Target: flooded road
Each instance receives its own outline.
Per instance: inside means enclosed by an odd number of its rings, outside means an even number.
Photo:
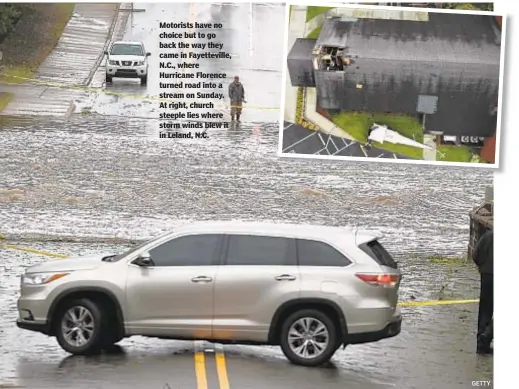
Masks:
[[[210,139],[182,140],[159,139],[147,120],[127,118],[114,119],[92,115],[74,115],[69,119],[40,119],[4,122],[0,147],[0,234],[34,233],[142,238],[149,238],[186,220],[211,219],[271,220],[338,225],[351,225],[378,230],[386,234],[386,245],[397,253],[411,253],[427,255],[463,255],[467,246],[469,210],[483,199],[485,186],[492,183],[492,173],[478,170],[372,163],[348,163],[277,158],[278,123],[265,123],[259,128],[243,123],[241,129],[214,130]]]
[[[221,219],[261,220],[357,226],[385,233],[384,244],[400,259],[405,276],[400,300],[456,299],[477,298],[478,277],[472,266],[454,266],[431,263],[430,256],[464,256],[468,237],[468,212],[482,200],[486,186],[492,184],[492,172],[469,169],[370,163],[338,162],[277,158],[279,110],[244,109],[242,127],[211,131],[210,139],[158,139],[158,104],[128,97],[85,92],[76,102],[76,114],[69,117],[0,117],[0,234],[25,237],[37,234],[78,238],[115,237],[145,240],[188,220]],[[366,388],[430,388],[432,380],[442,388],[463,388],[471,386],[471,380],[492,379],[492,359],[475,356],[475,328],[476,304],[406,309],[402,335],[392,339],[339,351],[334,358],[334,366],[326,369],[306,369],[290,365],[277,348],[224,346],[231,388],[295,387]],[[95,358],[68,358],[52,339],[15,328],[18,277],[26,266],[46,259],[40,256],[0,248],[0,311],[4,313],[0,319],[0,385],[11,383],[30,388],[196,388],[193,357],[194,343],[131,338],[121,342],[124,352]],[[218,20],[227,21],[222,32],[233,56],[227,67],[229,74],[239,73],[247,91],[249,104],[268,107],[278,106],[280,99],[282,41],[276,38],[283,25],[284,7],[277,5],[221,5],[199,4],[195,6],[163,4],[143,5],[147,12],[135,13],[122,36],[143,41],[155,52],[157,19],[183,20],[193,14],[201,21]],[[120,251],[123,247],[43,241],[11,243],[58,253],[79,255],[109,250]],[[110,90],[125,93],[159,94],[151,75],[147,88],[130,81],[116,81]],[[213,355],[207,352],[208,388],[218,388]],[[94,87],[102,88],[102,66],[94,78]]]
[[[79,237],[117,237],[143,239],[157,234],[187,220],[206,219],[278,220],[304,223],[347,224],[380,230],[386,234],[384,242],[402,262],[405,275],[401,299],[439,299],[441,293],[448,299],[477,298],[478,277],[471,265],[458,269],[431,263],[429,257],[440,255],[464,255],[467,243],[469,209],[481,200],[485,185],[492,183],[490,173],[465,169],[445,169],[426,167],[276,159],[277,123],[266,124],[257,132],[245,123],[241,131],[221,131],[211,140],[163,142],[139,119],[112,119],[87,115],[74,117],[67,121],[56,120],[10,123],[10,129],[2,132],[0,179],[3,186],[0,196],[0,223],[3,233],[65,235]],[[388,388],[429,388],[432,379],[446,388],[465,388],[475,379],[492,379],[492,359],[476,356],[474,337],[477,305],[466,305],[406,309],[405,325],[401,336],[371,345],[350,347],[336,354],[334,369],[307,370],[288,364],[278,349],[226,346],[229,379],[233,388],[263,388],[267,376],[269,386],[275,388],[294,386],[311,389],[325,384],[329,387]],[[122,342],[125,353],[95,359],[67,358],[52,339],[15,328],[15,303],[20,274],[25,266],[46,258],[1,249],[2,262],[0,266],[0,311],[4,312],[0,332],[2,362],[0,382],[16,382],[30,388],[63,388],[72,386],[82,388],[164,387],[166,381],[171,388],[196,388],[192,343],[153,340],[129,339]],[[83,254],[102,249],[93,245],[67,245],[50,242],[21,242],[25,246],[66,254]],[[207,367],[211,388],[216,388],[216,372],[209,352]]]
[[[189,22],[222,24],[224,28],[198,30],[207,34],[212,33],[216,36],[212,41],[223,44],[223,50],[231,55],[231,59],[203,59],[195,62],[201,67],[194,70],[206,73],[226,73],[227,79],[202,79],[223,84],[223,89],[200,89],[195,91],[224,93],[226,100],[199,100],[199,102],[214,102],[217,112],[223,112],[228,120],[228,107],[227,89],[234,76],[238,75],[244,86],[246,99],[242,120],[249,123],[276,122],[279,118],[279,106],[281,99],[281,69],[283,50],[283,40],[278,38],[284,34],[285,5],[279,4],[225,4],[181,3],[170,5],[161,3],[149,4],[139,4],[135,6],[146,11],[133,13],[128,19],[124,33],[119,34],[118,39],[143,42],[147,50],[153,54],[149,58],[149,69],[148,86],[140,86],[139,80],[117,79],[105,88],[110,94],[91,94],[90,98],[77,102],[76,111],[95,112],[99,114],[148,118],[157,118],[161,111],[157,100],[141,101],[137,96],[158,97],[161,92],[172,92],[159,89],[159,82],[170,83],[172,79],[160,79],[159,74],[165,70],[160,68],[160,53],[171,52],[186,53],[189,49],[168,50],[159,48],[159,42],[175,42],[175,40],[159,40],[159,34],[180,30],[159,28],[159,22],[167,21],[173,23]],[[93,80],[91,87],[102,87],[104,83],[104,68],[100,67]],[[207,44],[208,39],[189,39],[188,43],[198,43]],[[158,120],[148,124],[158,130]],[[217,48],[197,52],[218,52]],[[205,110],[190,110],[201,113]]]

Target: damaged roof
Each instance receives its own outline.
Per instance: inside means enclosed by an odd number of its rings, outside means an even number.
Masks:
[[[399,61],[431,61],[467,63],[499,64],[500,40],[500,33],[493,16],[484,15],[437,13],[430,12],[428,21],[416,21],[389,19],[360,19],[342,20],[338,18],[330,18],[325,21],[320,35],[317,40],[316,45],[347,47],[350,55],[358,55],[363,58],[384,59]]]
[[[289,69],[289,74],[292,86],[301,87],[315,87],[315,82],[313,68],[313,58],[312,51],[315,44],[315,40],[299,38],[297,38],[289,53],[287,61],[287,65]]]
[[[496,118],[490,111],[498,102],[500,57],[500,36],[492,16],[482,15],[430,13],[428,22],[418,21],[375,19],[358,19],[354,21],[343,21],[338,18],[327,19],[322,30],[327,33],[318,39],[316,45],[331,45],[345,47],[354,62],[342,72],[315,71],[315,81],[317,88],[318,104],[324,109],[333,109],[403,113],[415,115],[420,111],[418,100],[420,95],[437,96],[437,113],[426,117],[426,132],[437,131],[450,135],[493,136]]]
[[[316,42],[315,43],[315,47],[323,46],[327,46],[346,47],[347,44],[348,34],[354,25],[351,22],[343,21],[338,17],[334,17],[332,18],[327,18],[323,25]]]

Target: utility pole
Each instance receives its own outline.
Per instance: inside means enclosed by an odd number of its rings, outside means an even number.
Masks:
[[[134,4],[132,1],[131,6],[131,27],[133,30],[134,24]]]

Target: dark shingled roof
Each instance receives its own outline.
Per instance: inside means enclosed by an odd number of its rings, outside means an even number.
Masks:
[[[315,77],[317,88],[318,104],[324,109],[334,109],[401,113],[418,115],[418,95],[438,96],[437,113],[426,117],[426,131],[443,131],[445,135],[493,136],[496,119],[490,112],[498,100],[500,55],[499,36],[493,16],[437,13],[430,13],[427,22],[417,21],[378,19],[358,19],[354,21],[342,21],[337,18],[328,19],[322,29],[327,33],[319,38],[316,44],[333,45],[346,47],[349,54],[353,56],[354,62],[344,73],[316,71]]]
[[[325,45],[326,46],[347,47],[348,34],[352,27],[352,23],[348,22],[342,22],[340,17],[335,17],[333,18],[328,18],[323,25],[318,38],[315,44],[316,47]]]
[[[287,61],[291,83],[293,86],[300,87],[315,87],[315,82],[313,70],[313,60],[312,51],[316,41],[315,39],[308,39],[298,38],[289,53]]]
[[[359,54],[362,58],[383,59],[402,61],[429,61],[468,63],[499,64],[499,44],[495,44],[498,31],[495,26],[495,17],[486,15],[480,15],[437,13],[429,12],[428,21],[418,21],[387,19],[371,19],[363,18],[346,21],[339,18],[330,18],[325,21],[316,45],[347,47],[349,54],[354,55]]]

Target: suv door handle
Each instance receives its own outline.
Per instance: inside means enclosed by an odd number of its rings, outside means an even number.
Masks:
[[[211,282],[213,279],[211,277],[203,276],[198,276],[191,279],[191,281],[195,283],[207,282]]]
[[[275,277],[275,280],[278,281],[292,281],[296,280],[296,277],[292,275],[286,274],[285,274]]]

